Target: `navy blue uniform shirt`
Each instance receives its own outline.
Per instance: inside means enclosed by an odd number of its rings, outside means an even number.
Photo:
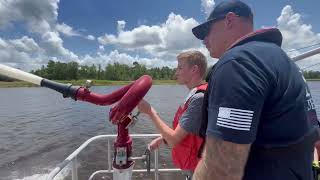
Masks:
[[[298,142],[310,129],[311,125],[310,120],[316,122],[317,118],[311,96],[305,80],[302,73],[296,65],[280,47],[279,41],[257,40],[252,39],[237,45],[227,51],[219,60],[210,76],[208,92],[208,117],[207,136],[217,137],[226,141],[241,144],[250,144],[260,146],[275,147]],[[246,176],[247,179],[277,179],[277,177],[293,179],[288,172],[289,165],[283,165],[282,161],[276,162],[254,162],[250,160],[249,164],[255,164],[256,170],[250,169]],[[308,168],[303,170],[299,167],[289,167],[302,179],[310,179],[309,165],[311,169],[311,164],[305,165],[311,161],[308,151],[306,157],[296,157],[301,160],[291,163],[300,163]],[[266,166],[267,170],[259,169],[259,165]],[[262,176],[256,178],[249,174],[255,172],[255,176]],[[282,166],[286,168],[285,170],[281,169]],[[269,171],[274,168],[274,172]],[[275,172],[278,168],[279,172]]]
[[[277,44],[271,42],[251,41],[241,45],[237,46],[229,50],[217,63],[209,81],[208,124],[207,135],[211,135],[233,143],[246,144],[252,143],[259,144],[276,144],[292,143],[302,137],[308,130],[309,126],[307,118],[308,110],[314,110],[314,105],[308,88],[301,72],[296,65]],[[314,113],[314,122],[317,119]]]

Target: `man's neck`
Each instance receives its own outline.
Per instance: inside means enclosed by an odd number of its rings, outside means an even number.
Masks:
[[[226,50],[227,50],[232,47],[232,46],[238,42],[247,35],[253,32],[253,31],[254,30],[249,27],[241,29],[240,29],[237,31],[235,33],[232,37],[233,38],[229,38],[230,41],[229,42],[227,45]]]

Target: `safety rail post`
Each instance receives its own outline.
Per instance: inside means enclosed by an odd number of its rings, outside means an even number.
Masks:
[[[76,155],[72,161],[71,160],[72,164],[72,180],[78,180],[78,172],[77,161],[77,157]]]
[[[108,152],[107,151],[108,156],[107,159],[108,163],[108,167],[109,173],[111,171],[112,163],[111,164],[112,159],[111,161],[111,155],[110,150],[111,152],[110,145],[110,138],[107,139],[108,148],[107,146]]]
[[[155,162],[154,166],[155,172],[155,180],[159,180],[159,176],[158,167],[159,169],[158,165],[159,151],[157,148],[154,152],[156,153],[154,153],[155,155],[155,159],[154,164]]]

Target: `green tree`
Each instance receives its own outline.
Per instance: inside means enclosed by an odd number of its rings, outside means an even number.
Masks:
[[[145,74],[151,75],[153,79],[161,79],[165,80],[174,78],[175,69],[167,67],[158,68],[158,67],[148,69],[145,65],[140,64],[137,62],[133,62],[132,66],[124,64],[116,63],[112,64],[108,64],[103,68],[99,63],[98,66],[92,64],[91,66],[85,65],[80,65],[76,62],[72,61],[73,62],[66,63],[50,60],[45,67],[44,64],[40,69],[34,70],[30,72],[32,73],[45,78],[55,80],[66,80],[89,79],[94,79],[117,80],[136,80],[141,76]],[[319,72],[303,72],[311,77],[318,77],[320,76]]]

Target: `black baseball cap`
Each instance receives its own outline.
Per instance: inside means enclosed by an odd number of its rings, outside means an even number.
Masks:
[[[196,38],[202,40],[206,37],[209,32],[211,24],[216,21],[219,20],[224,19],[226,15],[230,12],[232,12],[239,16],[244,17],[253,17],[252,11],[251,10],[249,6],[243,2],[238,0],[227,0],[229,1],[224,1],[216,5],[215,7],[207,19],[207,21],[193,28],[192,31]]]

